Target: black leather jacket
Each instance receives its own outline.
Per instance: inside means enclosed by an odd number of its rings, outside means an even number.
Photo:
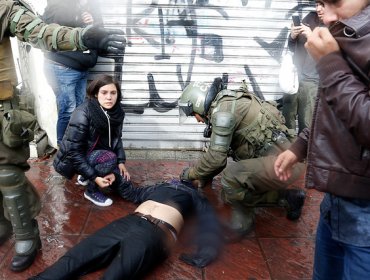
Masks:
[[[76,173],[80,174],[86,179],[94,180],[97,176],[94,169],[87,163],[87,156],[88,152],[95,148],[99,147],[99,142],[109,138],[108,134],[104,135],[100,135],[92,124],[91,119],[91,114],[88,106],[89,100],[87,100],[76,108],[72,115],[58,152],[53,163],[56,170],[68,178],[70,178]],[[111,136],[111,150],[117,155],[118,163],[125,163],[126,158],[121,138],[122,130],[122,125],[116,127],[112,127]]]
[[[320,78],[320,85],[312,122],[311,130],[305,129],[290,149],[301,159],[307,157],[306,187],[315,189],[343,197],[365,199],[370,199],[370,103],[369,84],[358,77],[357,71],[352,70],[341,52],[335,52],[327,55],[320,60],[317,65]],[[338,42],[343,52],[351,58],[366,76],[370,77],[370,26],[369,22],[370,12],[370,5],[359,14],[349,19],[339,22],[331,28],[331,32]]]

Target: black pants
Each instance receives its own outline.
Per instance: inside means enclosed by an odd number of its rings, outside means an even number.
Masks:
[[[108,266],[104,274],[102,279],[110,280],[119,279],[137,279],[141,277],[156,265],[163,261],[167,256],[165,245],[166,234],[161,229],[147,221],[137,216],[129,215],[109,224],[88,237],[72,248],[53,265],[48,268],[37,276],[30,279],[57,280],[67,280],[76,279],[81,276],[104,267]]]

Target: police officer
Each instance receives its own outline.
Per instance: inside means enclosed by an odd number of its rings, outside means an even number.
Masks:
[[[248,91],[247,85],[243,82],[242,86],[236,91],[224,88],[221,78],[216,78],[212,85],[201,82],[192,82],[184,90],[179,100],[180,122],[188,116],[193,116],[199,121],[207,124],[206,131],[210,131],[210,144],[208,150],[192,168],[185,168],[180,176],[181,179],[192,180],[208,181],[222,171],[222,197],[225,202],[231,204],[232,212],[230,226],[233,238],[239,238],[248,233],[252,230],[255,218],[254,207],[258,205],[281,205],[287,209],[287,218],[291,220],[299,219],[305,198],[305,191],[297,189],[286,189],[304,173],[305,166],[302,162],[296,166],[289,181],[283,182],[276,177],[273,166],[275,156],[289,147],[295,135],[284,126],[284,120],[280,113],[272,103],[261,100]],[[228,156],[232,156],[234,162],[227,163]]]
[[[125,43],[122,31],[118,30],[109,30],[96,26],[90,26],[86,28],[72,28],[60,26],[56,24],[46,25],[32,12],[27,4],[21,1],[0,0],[0,123],[0,245],[4,243],[14,231],[15,237],[15,254],[11,262],[10,270],[21,271],[29,267],[33,262],[41,245],[36,217],[40,210],[40,199],[35,189],[25,176],[25,171],[29,169],[27,161],[29,157],[29,147],[28,142],[33,139],[33,130],[36,124],[35,116],[18,109],[18,104],[14,95],[14,88],[16,84],[16,76],[9,36],[16,36],[19,40],[28,42],[35,47],[50,51],[99,49],[110,53],[123,54]]]

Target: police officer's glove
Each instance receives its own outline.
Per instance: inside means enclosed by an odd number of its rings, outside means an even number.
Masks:
[[[218,254],[218,250],[215,248],[211,247],[207,247],[200,249],[197,253],[191,254],[181,254],[179,258],[182,261],[190,265],[195,266],[199,268],[202,268],[206,266],[216,258]]]
[[[92,49],[101,51],[106,52],[112,54],[123,54],[125,48],[126,40],[124,36],[124,31],[119,29],[106,29],[101,26],[97,25],[92,25],[85,28],[82,33],[82,42],[84,46],[88,49]]]
[[[186,169],[185,167],[180,175],[180,180],[183,181],[188,181],[192,180],[190,178],[190,167],[186,167]]]

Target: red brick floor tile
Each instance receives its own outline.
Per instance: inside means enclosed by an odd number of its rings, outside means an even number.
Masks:
[[[180,254],[188,251],[187,247],[186,249],[180,244],[177,245],[172,253],[162,264],[158,266],[144,277],[145,280],[153,280],[172,279],[191,280],[195,280],[202,279],[202,270],[196,267],[190,266],[179,260]]]
[[[3,244],[0,248],[0,268],[2,268],[4,264],[4,261],[7,255],[9,254],[13,254],[14,242],[14,236],[13,236]]]
[[[323,192],[320,192],[316,190],[312,189],[308,190],[307,189],[305,205],[315,205],[319,206],[323,198],[324,194]]]
[[[83,197],[84,187],[76,184],[74,180],[65,180],[61,183],[57,183],[50,187],[44,194],[43,198],[43,202],[48,203],[54,202],[58,202],[84,204],[91,204]]]
[[[285,209],[279,207],[273,208],[258,208],[256,212],[256,233],[257,237],[311,237],[314,233],[313,229],[314,225],[312,224],[307,225],[306,220],[308,220],[303,217],[310,214],[306,211],[305,212],[306,206],[304,206],[302,215],[299,220],[293,221],[286,219],[286,213]]]
[[[260,238],[259,240],[263,252],[266,257],[266,260],[270,270],[272,279],[276,280],[311,279],[312,275],[313,254],[314,248],[314,238]]]
[[[115,200],[114,205],[107,207],[92,206],[91,211],[87,219],[86,224],[83,230],[82,234],[91,234],[93,233],[102,227],[113,221],[126,215],[133,212],[136,207],[133,203],[129,203],[117,205]],[[118,197],[116,199],[122,199]]]
[[[41,212],[37,218],[39,225],[41,235],[52,235],[56,234],[77,235],[81,234],[87,219],[88,215],[90,211],[90,207],[85,204],[73,203],[43,203]]]
[[[252,238],[244,239],[240,243],[227,244],[221,254],[218,260],[205,268],[205,279],[210,280],[222,279],[226,280],[243,279],[270,279],[269,271],[256,239]]]

